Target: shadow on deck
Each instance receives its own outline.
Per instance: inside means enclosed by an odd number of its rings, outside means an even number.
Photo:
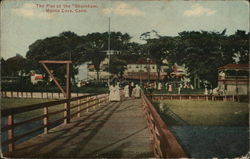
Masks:
[[[3,154],[7,157],[25,157],[44,158],[48,157],[53,158],[64,158],[69,157],[73,158],[78,157],[106,157],[104,158],[114,157],[118,158],[123,157],[139,158],[144,157],[153,157],[153,152],[152,154],[150,135],[146,125],[146,121],[141,107],[140,106],[140,99],[134,100],[126,100],[119,102],[110,103],[107,105],[102,105],[95,110],[88,112],[84,112],[80,118],[74,119],[68,124],[61,125],[49,131],[49,134],[42,134],[16,146],[15,152]]]

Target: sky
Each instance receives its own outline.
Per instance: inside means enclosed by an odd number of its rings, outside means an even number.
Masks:
[[[242,30],[249,31],[249,3],[243,0],[227,1],[226,0],[220,1],[210,0],[212,1],[187,1],[175,0],[169,1],[165,0],[120,1],[88,0],[69,0],[65,1],[53,0],[45,0],[41,1],[33,0],[6,0],[1,2],[1,56],[5,59],[16,55],[17,53],[25,57],[29,47],[33,43],[37,40],[59,35],[62,31],[72,31],[79,35],[84,35],[95,32],[104,32],[108,31],[108,18],[111,17],[111,31],[119,31],[123,33],[127,33],[132,36],[131,41],[142,43],[144,42],[139,38],[142,33],[155,30],[162,36],[176,36],[179,32],[186,31],[202,31],[200,30],[222,32],[226,27],[228,35],[234,34],[237,30]]]

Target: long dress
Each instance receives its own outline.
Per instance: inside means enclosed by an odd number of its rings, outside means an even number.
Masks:
[[[168,90],[170,92],[172,92],[172,84],[170,84]]]
[[[109,94],[109,101],[115,101],[115,87],[111,85],[109,88],[110,93]]]
[[[137,84],[136,87],[134,89],[134,96],[135,98],[139,98],[141,93],[141,89]]]
[[[116,84],[114,91],[114,101],[120,101],[120,87],[117,85]]]
[[[162,88],[162,84],[160,83],[158,83],[158,90],[161,90]]]
[[[129,97],[129,86],[127,84],[124,88],[124,93],[125,97]]]

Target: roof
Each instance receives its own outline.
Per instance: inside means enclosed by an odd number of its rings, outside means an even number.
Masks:
[[[220,69],[249,69],[249,64],[228,64],[226,65],[225,65],[221,67],[217,68]]]

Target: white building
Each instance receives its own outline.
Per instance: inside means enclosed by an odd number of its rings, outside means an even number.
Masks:
[[[141,59],[136,62],[130,62],[127,64],[127,68],[124,73],[124,75],[123,75],[125,79],[145,80],[157,80],[157,67],[156,63],[152,60],[148,60],[148,61],[144,59]],[[160,69],[160,79],[164,79],[167,74],[166,71],[166,69],[169,67],[167,66],[162,66]]]
[[[107,58],[105,58],[100,64],[99,79],[102,80],[108,80],[109,76],[111,76],[111,74],[107,71],[108,69],[109,59]],[[90,63],[89,65],[88,63],[87,70],[88,70],[87,73],[87,80],[96,80],[97,78],[97,71],[95,69],[94,65]]]
[[[249,65],[247,64],[228,64],[219,68],[218,69],[218,85],[219,89],[224,90],[225,90],[226,94],[229,95],[248,95],[249,85]]]

